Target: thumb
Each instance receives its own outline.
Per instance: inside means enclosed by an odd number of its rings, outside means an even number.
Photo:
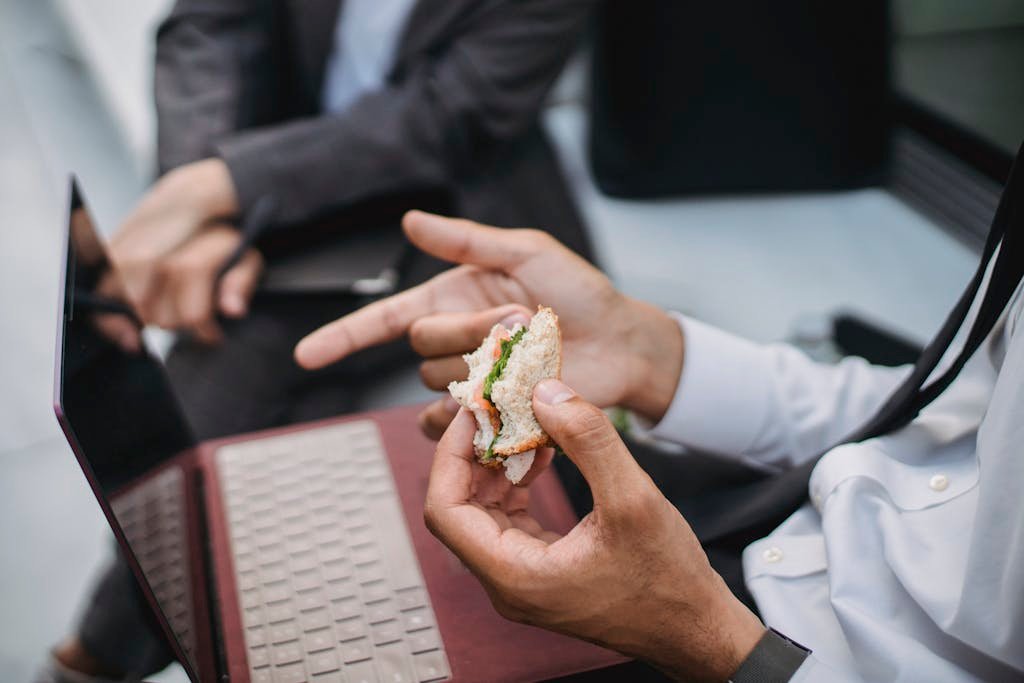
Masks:
[[[263,267],[263,258],[260,252],[255,249],[249,249],[235,265],[225,273],[220,282],[218,296],[218,309],[226,316],[233,318],[240,318],[246,315],[249,303],[257,286]]]
[[[419,211],[410,211],[403,217],[403,227],[410,241],[425,252],[446,261],[474,265],[489,269],[508,271],[555,242],[546,234],[533,230],[512,230],[482,225],[466,219],[451,218]]]
[[[580,397],[570,388],[558,380],[549,379],[538,383],[533,392],[533,409],[538,421],[544,429],[576,465],[590,486],[595,505],[614,509],[629,501],[650,486],[650,480],[636,462],[604,412]]]

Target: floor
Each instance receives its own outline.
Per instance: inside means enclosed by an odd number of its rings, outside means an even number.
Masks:
[[[65,2],[0,0],[0,297],[0,532],[0,680],[27,681],[51,644],[69,629],[85,588],[108,553],[109,533],[58,429],[51,411],[53,337],[62,195],[66,170],[78,171],[101,226],[113,227],[141,189],[138,132],[120,136],[125,117],[109,116],[112,99],[131,96],[104,87],[120,79],[91,72],[87,34],[70,36],[55,13]],[[612,201],[597,194],[587,172],[583,150],[584,121],[579,107],[571,103],[554,107],[546,117],[606,267],[624,290],[670,308],[685,311],[764,342],[788,337],[800,322],[843,307],[859,310],[921,340],[934,329],[970,272],[974,255],[881,189],[821,195],[650,202]],[[401,402],[423,394],[411,382],[379,394],[379,403]],[[184,681],[181,670],[168,672],[159,680]],[[146,111],[137,101],[124,111]]]

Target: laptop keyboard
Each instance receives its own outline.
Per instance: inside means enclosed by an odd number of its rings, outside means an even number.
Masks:
[[[185,512],[185,485],[183,471],[177,468],[168,468],[140,485],[118,496],[111,501],[111,507],[170,626],[187,656],[191,659],[196,649],[190,569]]]
[[[424,683],[449,679],[449,666],[376,424],[368,419],[222,447],[216,455],[226,506],[252,683]]]

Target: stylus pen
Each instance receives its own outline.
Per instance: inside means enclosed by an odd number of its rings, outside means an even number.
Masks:
[[[242,240],[216,273],[218,282],[230,269],[238,263],[246,251],[273,221],[276,210],[276,203],[272,196],[264,195],[258,199],[251,209],[244,217],[239,229]]]

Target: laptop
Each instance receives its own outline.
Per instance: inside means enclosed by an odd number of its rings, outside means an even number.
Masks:
[[[195,682],[268,683],[424,683],[436,681],[526,681],[550,679],[624,662],[621,656],[589,644],[502,619],[493,609],[482,587],[464,566],[423,527],[422,510],[434,445],[418,432],[415,406],[354,415],[205,442],[196,441],[158,358],[146,348],[141,325],[125,295],[74,179],[69,190],[55,378],[55,411],[68,440],[157,621],[189,677]],[[556,475],[549,470],[531,486],[534,514],[546,527],[565,532],[577,521]]]

